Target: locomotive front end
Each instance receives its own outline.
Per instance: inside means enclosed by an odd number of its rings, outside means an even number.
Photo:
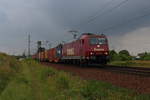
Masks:
[[[106,37],[107,36],[91,36],[93,37],[89,37],[89,44],[88,55],[88,59],[89,59],[91,63],[97,63],[106,64],[109,58],[109,54],[108,41]]]

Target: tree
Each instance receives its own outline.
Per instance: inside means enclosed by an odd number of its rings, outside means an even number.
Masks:
[[[130,56],[129,52],[126,50],[121,50],[119,53],[119,55],[123,55]]]
[[[115,50],[111,50],[110,53],[110,61],[116,61],[120,60],[120,58],[116,51]]]
[[[120,59],[123,61],[132,60],[132,56],[130,54],[127,50],[121,50],[119,53]]]

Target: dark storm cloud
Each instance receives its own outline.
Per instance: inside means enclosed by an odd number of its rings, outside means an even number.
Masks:
[[[54,16],[56,13],[56,19],[59,20],[61,25],[65,27],[69,27],[70,29],[74,29],[83,32],[103,33],[109,36],[110,44],[111,49],[116,49],[120,50],[123,49],[127,49],[133,52],[141,51],[142,52],[141,48],[144,48],[148,48],[146,49],[144,50],[146,51],[150,50],[150,48],[145,47],[147,46],[143,47],[145,42],[144,43],[144,38],[149,37],[148,33],[147,35],[147,30],[143,30],[142,28],[148,28],[150,27],[150,1],[148,0],[128,0],[120,6],[117,6],[122,2],[126,0],[106,0],[108,1],[100,0],[98,1],[94,0],[85,2],[84,0],[79,0],[72,2],[73,1],[67,2],[61,2],[61,3],[56,1],[55,4],[59,4],[58,12],[54,12]],[[143,32],[143,37],[143,41],[139,41],[141,43],[138,43],[138,39],[133,41],[129,41],[132,42],[137,41],[132,45],[127,44],[123,43],[126,41],[122,41],[122,38],[127,41],[132,39],[133,38],[139,38]],[[142,33],[141,33],[137,33],[141,31],[137,31],[138,29],[142,29]],[[132,31],[135,34],[136,30],[136,35],[132,35]],[[139,48],[139,44],[142,46],[140,47]],[[130,34],[132,38],[130,39]],[[57,10],[57,6],[55,6],[56,8]],[[124,35],[128,34],[128,36]],[[68,0],[63,0],[66,1]],[[93,17],[88,17],[91,16]],[[129,38],[124,38],[127,37]]]
[[[0,42],[0,50],[11,53],[18,52],[22,53],[27,46],[27,33],[31,33],[32,41],[34,41],[32,44],[32,48],[36,48],[35,42],[38,40],[49,40],[54,46],[62,41],[67,41],[72,39],[72,35],[67,32],[72,29],[78,30],[80,32],[88,32],[99,33],[103,32],[110,37],[111,47],[123,49],[121,38],[126,34],[130,34],[135,33],[134,31],[145,27],[149,28],[150,24],[149,15],[134,21],[130,21],[130,20],[147,13],[149,13],[150,9],[150,0],[129,0],[120,6],[113,9],[116,6],[125,0],[10,0],[0,0],[0,35],[1,33]],[[94,18],[94,20],[88,23],[89,20]],[[117,36],[118,41],[115,40]],[[146,31],[149,29],[144,29]],[[104,31],[104,29],[108,29]],[[124,46],[127,47],[129,46]]]
[[[142,0],[130,0],[119,7],[113,10],[109,13],[109,10],[121,3],[122,1],[126,1],[124,0],[86,0],[86,3],[85,0],[76,0],[74,1],[62,0],[62,2],[59,2],[56,0],[54,2],[53,0],[54,8],[55,9],[53,14],[58,21],[63,25],[61,26],[67,26],[73,28],[77,28],[84,31],[88,31],[99,32],[103,30],[113,26],[118,25],[121,23],[123,23],[131,19],[133,19],[144,14],[149,12],[150,8],[149,9],[150,3],[150,1],[148,0],[140,1]],[[89,23],[88,22],[91,18],[95,18],[94,20]],[[109,4],[105,7],[103,7],[103,5],[107,5],[105,4]],[[89,16],[93,16],[92,17],[88,19]],[[99,12],[95,14],[96,13],[99,9]],[[94,24],[94,27],[90,27],[93,26]],[[124,26],[124,25],[125,24],[121,25]],[[129,23],[124,23],[127,24]],[[114,2],[111,2],[112,1]],[[112,3],[109,3],[110,2]],[[95,17],[96,16],[98,17]]]

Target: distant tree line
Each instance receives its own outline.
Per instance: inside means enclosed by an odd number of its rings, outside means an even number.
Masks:
[[[121,50],[121,51],[117,53],[115,50],[111,50],[110,53],[110,61],[125,61],[132,60],[132,56],[130,54],[127,50]]]
[[[140,53],[135,57],[136,56],[131,56],[129,52],[130,51],[124,50],[122,50],[117,53],[115,50],[111,50],[110,53],[110,61],[123,61],[136,60],[150,60],[150,53],[144,52],[145,53]]]
[[[143,53],[139,53],[138,55],[140,58],[140,60],[150,60],[150,53],[145,52]]]

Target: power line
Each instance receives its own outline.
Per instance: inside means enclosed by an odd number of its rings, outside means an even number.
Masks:
[[[122,26],[126,24],[126,23],[130,23],[143,18],[147,16],[150,16],[150,12],[148,13],[147,13],[143,15],[135,17],[126,21],[126,22],[118,24],[114,26],[111,26],[102,30],[102,32],[103,32],[119,27],[117,26]]]
[[[119,4],[115,6],[111,9],[110,9],[106,12],[100,14],[94,17],[87,22],[87,24],[88,24],[93,21],[98,17],[100,16],[104,16],[104,14],[107,14],[113,12],[113,10],[118,8],[122,6],[124,4],[130,0],[125,0],[119,3]]]
[[[96,18],[100,16],[104,16],[104,15],[112,12],[116,9],[120,7],[124,4],[128,2],[130,0],[124,0],[112,8],[105,12],[98,14],[94,16],[92,16],[94,17],[88,20],[86,20],[88,21],[84,23],[84,24],[88,24],[92,22],[96,19],[98,19]],[[82,25],[83,25],[83,24],[82,24]]]
[[[99,9],[94,13],[92,14],[94,15],[89,16],[86,20],[85,19],[83,23],[89,20],[90,19],[91,19],[97,15],[99,13],[103,11],[106,7],[107,6],[110,4],[114,1],[116,0],[110,0],[110,1],[103,5],[104,6]],[[80,22],[79,26],[81,24]]]

